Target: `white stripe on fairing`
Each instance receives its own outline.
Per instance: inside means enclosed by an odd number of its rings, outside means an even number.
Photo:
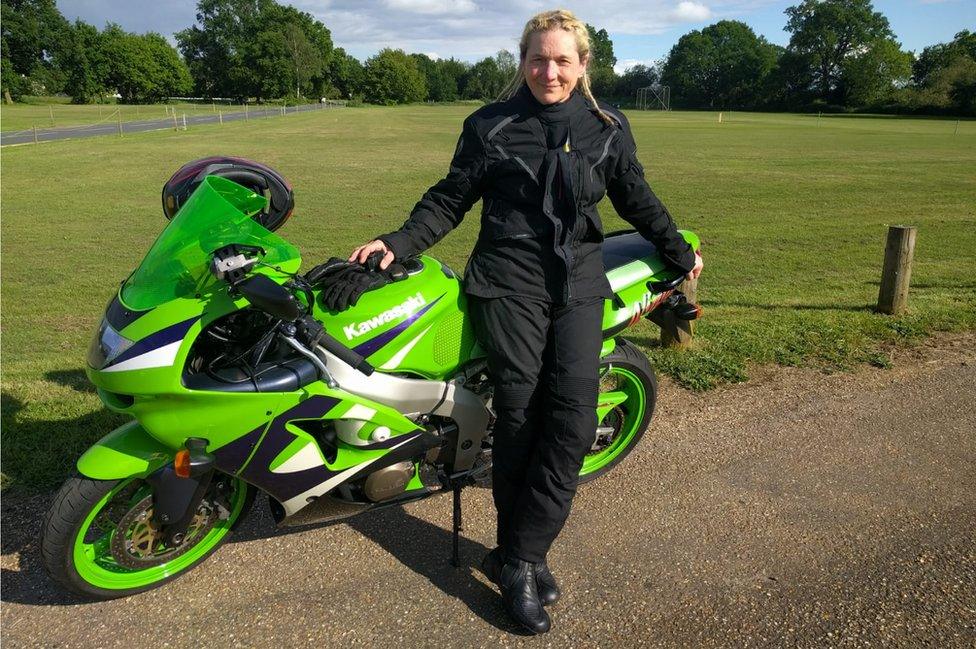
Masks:
[[[386,455],[384,455],[347,469],[314,487],[282,503],[286,516],[290,516],[309,504],[309,498],[318,497],[330,491],[357,473],[368,467]],[[391,447],[389,452],[416,439],[417,435],[409,435],[407,439]]]
[[[309,442],[277,468],[272,469],[272,473],[290,473],[316,467],[323,466],[324,462],[313,444]]]
[[[427,332],[428,332],[432,325],[431,324],[408,343],[390,359],[382,365],[380,369],[396,369],[405,357]]]
[[[118,372],[170,366],[175,362],[182,340],[180,340],[155,349],[122,362],[116,365],[110,366],[100,371],[109,372]]]
[[[376,410],[360,404],[354,404],[348,411],[340,417],[343,419],[370,420],[376,414]]]

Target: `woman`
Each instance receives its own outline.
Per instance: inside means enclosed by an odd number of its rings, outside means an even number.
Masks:
[[[479,197],[483,202],[481,230],[463,279],[475,334],[485,351],[494,386],[493,497],[498,516],[497,547],[483,560],[484,573],[500,586],[508,613],[534,634],[549,631],[551,621],[543,606],[556,602],[560,591],[544,560],[568,515],[583,459],[594,441],[603,301],[613,297],[602,264],[602,225],[595,205],[608,193],[618,213],[655,245],[669,263],[696,278],[703,264],[677,231],[671,217],[646,184],[627,119],[593,98],[586,71],[590,48],[587,29],[571,12],[559,10],[539,13],[527,23],[520,42],[520,67],[500,101],[481,108],[466,119],[448,175],[425,193],[401,228],[355,249],[349,259],[364,262],[374,251],[384,252],[381,267],[429,248],[455,227]]]

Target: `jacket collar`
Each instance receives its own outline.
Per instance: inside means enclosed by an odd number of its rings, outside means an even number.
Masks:
[[[547,105],[541,103],[536,99],[527,85],[523,83],[517,94],[530,112],[546,120],[560,120],[567,119],[581,110],[587,110],[587,103],[579,89],[575,89],[566,101]]]

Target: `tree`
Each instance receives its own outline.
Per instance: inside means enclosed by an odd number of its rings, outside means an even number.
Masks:
[[[416,61],[400,49],[395,50],[387,48],[367,60],[365,67],[364,82],[364,92],[366,100],[372,103],[384,104],[388,105],[421,101],[426,98],[427,90],[424,79],[417,67]]]
[[[700,31],[693,31],[683,36],[671,50],[661,72],[661,83],[670,86],[672,99],[677,104],[691,107],[738,108],[759,106],[765,103],[765,88],[776,63],[778,50],[761,37],[757,37],[750,27],[741,22],[725,20],[711,25]]]
[[[326,27],[309,14],[288,6],[279,5],[273,0],[199,0],[197,7],[197,24],[176,34],[179,47],[194,77],[198,93],[208,97],[227,96],[238,98],[277,96],[310,93],[320,97],[328,84],[328,63],[332,49],[331,35]]]
[[[656,68],[643,65],[636,65],[626,70],[618,79],[613,94],[616,98],[634,100],[639,89],[654,85],[659,82],[659,74]]]
[[[126,32],[116,25],[109,24],[101,35],[104,55],[108,62],[105,86],[116,89],[124,103],[153,103],[172,96],[184,96],[192,92],[193,84],[188,69],[177,53],[160,34],[152,33],[138,35]]]
[[[912,73],[912,55],[902,51],[896,42],[890,39],[880,39],[871,44],[865,51],[844,60],[842,73],[843,87],[845,94],[845,104],[849,106],[862,106],[875,105],[890,99],[893,95],[896,87],[906,85]]]
[[[947,43],[941,43],[925,47],[913,64],[913,80],[917,86],[925,86],[930,83],[930,76],[942,69],[951,66],[959,57],[968,56],[971,60],[976,60],[976,33],[964,30],[955,35],[954,41]]]
[[[955,110],[959,113],[970,115],[976,115],[976,62],[967,56],[958,58],[946,71],[951,78],[950,86],[948,95],[952,102]]]
[[[788,22],[785,29],[792,34],[788,49],[805,63],[810,72],[810,80],[822,100],[838,102],[843,98],[842,75],[846,59],[851,55],[863,51],[879,40],[894,38],[888,20],[879,12],[874,11],[870,0],[803,0],[800,4],[787,9]]]
[[[105,84],[109,74],[109,61],[106,59],[102,37],[97,28],[78,19],[71,29],[63,64],[67,76],[65,89],[72,99],[72,103],[83,104],[100,100],[105,96],[107,89]]]
[[[423,54],[411,54],[420,72],[424,76],[428,94],[427,100],[438,102],[455,101],[458,97],[457,79],[449,71],[449,67],[439,60],[435,61]]]
[[[497,58],[487,57],[472,66],[467,75],[464,96],[470,99],[479,99],[483,101],[492,101],[497,98],[504,88],[509,79],[499,66]]]
[[[451,80],[457,90],[454,99],[464,96],[465,87],[467,82],[467,76],[470,65],[462,61],[452,58],[448,59],[440,59],[437,63],[445,77]]]
[[[5,90],[12,89],[16,92],[58,92],[63,88],[64,76],[58,62],[70,27],[53,0],[1,0],[0,5],[0,37],[3,43],[3,85]]]
[[[589,33],[590,49],[588,68],[588,74],[594,94],[598,96],[609,96],[614,92],[617,81],[617,76],[613,69],[617,62],[613,48],[613,44],[606,29],[597,30],[591,25],[587,24],[586,27]]]
[[[327,68],[327,72],[336,96],[347,99],[363,93],[364,71],[363,65],[354,57],[348,54],[341,48],[335,48],[332,53]]]
[[[302,98],[302,88],[307,87],[313,76],[319,73],[324,65],[324,61],[318,57],[318,53],[306,37],[304,31],[296,23],[288,23],[282,31],[285,48],[291,61],[294,78],[294,88],[296,97]]]

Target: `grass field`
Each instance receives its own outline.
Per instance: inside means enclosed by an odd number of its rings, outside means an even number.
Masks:
[[[225,115],[232,112],[243,112],[244,108],[240,105],[179,103],[147,105],[105,104],[74,105],[69,103],[49,102],[48,103],[3,105],[0,109],[0,131],[9,132],[34,129],[35,125],[39,129],[59,128],[103,123],[116,124],[120,118],[124,122],[171,118],[174,110],[178,117],[215,114],[216,111],[222,111]]]
[[[706,267],[698,292],[706,311],[692,352],[674,352],[656,347],[657,331],[644,322],[627,335],[650,353],[658,369],[697,389],[746,378],[751,363],[804,364],[837,371],[864,362],[886,367],[897,349],[935,330],[976,328],[976,122],[867,118],[737,114],[719,124],[715,113],[630,113],[648,178],[681,225],[702,235]],[[355,245],[398,226],[422,192],[445,172],[463,118],[471,107],[354,108],[194,129],[4,148],[2,157],[3,483],[46,488],[66,477],[82,450],[121,421],[102,409],[82,372],[86,349],[107,300],[164,226],[158,198],[162,182],[185,161],[217,152],[265,161],[284,173],[296,187],[298,209],[281,233],[301,247],[307,265],[349,252]],[[894,318],[874,314],[887,224],[919,226],[909,314]],[[478,230],[475,212],[432,253],[461,270]],[[607,229],[626,227],[607,202],[602,209]]]

